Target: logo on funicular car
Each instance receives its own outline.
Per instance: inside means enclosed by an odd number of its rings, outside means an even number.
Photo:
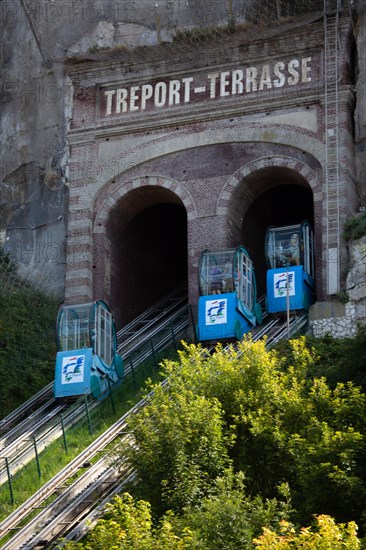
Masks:
[[[79,383],[84,381],[84,373],[85,359],[85,355],[76,355],[72,356],[67,356],[62,358],[62,384],[73,383]]]
[[[227,299],[221,299],[219,300],[208,300],[206,303],[206,325],[221,324],[227,323]]]
[[[295,296],[295,272],[291,271],[279,273],[274,274],[274,298],[286,297],[288,293],[289,296]]]

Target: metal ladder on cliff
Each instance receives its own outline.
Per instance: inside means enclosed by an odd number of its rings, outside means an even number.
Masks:
[[[340,260],[339,256],[340,242],[340,220],[339,175],[339,91],[338,56],[338,31],[340,0],[324,0],[323,4],[324,10],[324,95],[325,117],[325,187],[326,201],[325,205],[326,225],[326,233],[325,238],[326,242],[327,282],[327,291],[329,295],[336,294],[340,287]]]

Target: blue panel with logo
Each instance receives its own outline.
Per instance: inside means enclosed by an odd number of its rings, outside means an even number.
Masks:
[[[313,280],[304,269],[303,266],[291,266],[293,267],[271,269],[267,271],[267,309],[269,313],[284,312],[288,310],[299,310],[303,309],[307,311],[310,305],[314,300],[313,292],[314,284]]]
[[[256,299],[256,283],[253,263],[244,247],[240,246],[235,249],[224,249],[213,251],[205,250],[201,256],[199,268],[199,284],[200,296],[198,306],[198,340],[209,342],[234,339],[239,340],[257,324],[262,323],[262,314],[260,306]]]
[[[288,226],[270,227],[266,230],[265,245],[266,262],[269,268],[267,272],[267,312],[272,313],[300,310],[308,311],[310,306],[315,300],[315,287],[314,240],[313,231],[311,225],[307,220],[302,223]]]
[[[243,316],[238,309],[238,300],[235,293],[227,293],[214,296],[201,296],[199,299],[198,324],[198,339],[201,341],[212,341],[230,339],[239,339],[253,327]]]
[[[92,348],[83,348],[75,350],[61,351],[57,352],[56,363],[54,386],[54,397],[63,397],[86,394],[90,394],[90,382],[91,370],[93,362],[92,352]]]
[[[57,339],[58,351],[56,359],[54,390],[55,397],[65,397],[91,394],[98,399],[104,398],[109,392],[112,385],[117,383],[123,378],[124,370],[122,357],[117,353],[116,333],[113,317],[107,305],[101,299],[93,302],[78,304],[65,304],[60,307],[57,318]]]

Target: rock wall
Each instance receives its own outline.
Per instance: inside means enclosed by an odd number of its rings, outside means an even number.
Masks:
[[[366,209],[366,99],[366,7],[366,1],[364,0],[359,4],[358,11],[358,16],[355,29],[356,42],[358,55],[357,58],[357,66],[355,67],[357,76],[356,85],[356,97],[357,99],[355,113],[355,155],[358,174],[358,180],[360,188],[360,206]]]
[[[216,0],[200,0],[193,2],[179,0],[157,3],[151,0],[79,0],[18,0],[5,0],[0,3],[1,59],[1,92],[0,209],[0,245],[17,264],[21,273],[36,284],[63,299],[64,293],[65,242],[67,222],[68,178],[66,131],[68,123],[68,103],[71,90],[65,76],[64,59],[76,56],[82,57],[104,48],[147,46],[170,40],[178,28],[189,28],[226,22],[233,14],[228,8],[233,3]],[[236,2],[235,8],[238,21],[247,2],[241,0]]]
[[[347,277],[345,299],[347,299],[347,303],[335,302],[318,302],[310,309],[310,326],[311,332],[314,336],[319,337],[328,333],[337,338],[348,337],[356,335],[359,325],[366,325],[366,235],[360,239],[349,242],[350,267]]]
[[[350,256],[350,270],[347,277],[347,292],[350,304],[354,307],[354,318],[356,322],[361,322],[366,325],[366,235],[360,239],[351,242],[349,246]]]

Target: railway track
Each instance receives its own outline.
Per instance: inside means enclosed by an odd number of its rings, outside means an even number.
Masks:
[[[9,415],[0,421],[0,448],[4,448],[8,443],[14,440],[22,429],[23,425],[28,428],[28,426],[37,421],[39,416],[43,414],[46,409],[55,401],[53,397],[53,383],[50,383],[33,396]]]
[[[13,475],[35,458],[35,446],[39,455],[49,445],[63,435],[63,431],[75,424],[85,417],[86,412],[85,399],[81,398],[71,405],[66,403],[53,403],[53,407],[50,407],[48,413],[40,418],[39,421],[22,430],[16,439],[1,449],[1,457],[3,460],[0,464],[0,484],[4,483],[8,480],[9,472]],[[90,413],[98,406],[99,402],[92,400],[88,400],[88,411]],[[39,410],[36,415],[39,416]]]
[[[181,285],[175,289],[120,330],[117,333],[117,347],[118,351],[122,356],[127,355],[135,348],[143,335],[152,331],[162,324],[168,322],[176,315],[177,310],[187,305],[188,301],[187,286]]]
[[[145,404],[146,400],[142,400],[105,432],[82,453],[39,491],[4,520],[0,525],[0,547],[5,550],[15,550],[39,548],[54,548],[54,544],[62,537],[66,540],[79,540],[102,513],[105,505],[112,497],[122,489],[124,484],[133,477],[134,473],[128,470],[118,474],[110,464],[107,454],[107,449],[122,437],[128,437],[125,431],[127,418]],[[278,318],[267,318],[264,323],[254,331],[252,337],[254,341],[266,336],[267,340],[266,345],[268,349],[282,338],[286,338],[302,328],[307,322],[307,316],[303,315],[288,321]],[[187,320],[181,325],[180,330],[187,329]],[[86,465],[88,470],[82,475],[77,476]],[[41,510],[28,522],[27,517],[33,516],[38,509]],[[49,504],[45,504],[49,499],[53,501]],[[169,325],[169,312],[166,317]],[[163,384],[169,384],[166,379]],[[150,330],[156,330],[150,326]],[[100,457],[97,461],[96,456]]]
[[[298,316],[293,316],[289,321],[282,317],[272,317],[268,316],[264,319],[264,323],[256,328],[251,335],[254,342],[266,336],[266,347],[269,349],[282,339],[288,339],[302,330],[307,326],[308,320],[308,314],[303,314]]]
[[[10,415],[1,421],[0,426],[4,435],[0,438],[0,485],[6,482],[10,476],[14,474],[35,458],[35,452],[40,453],[51,443],[62,436],[63,432],[86,416],[86,405],[84,396],[71,404],[53,398],[53,384],[51,383]],[[137,319],[119,332],[119,352],[125,361],[125,375],[127,376],[144,361],[152,355],[152,340],[154,340],[154,348],[156,352],[164,348],[172,342],[172,330],[176,338],[182,337],[189,324],[187,305],[187,296],[185,288],[181,287],[156,304],[156,310],[151,308]],[[100,404],[90,397],[87,404],[89,414]],[[133,329],[138,330],[138,334],[133,333]]]
[[[113,442],[118,443],[121,437],[126,437],[126,419],[144,405],[147,399],[143,399],[115,423],[53,478],[16,510],[0,523],[0,542],[2,550],[15,550],[36,548],[42,540],[42,547],[47,548],[68,529],[81,519],[82,514],[94,507],[98,501],[94,498],[97,494],[99,499],[103,499],[121,483],[121,479],[115,470],[109,463],[107,452]],[[78,473],[87,467],[84,474],[78,477]],[[33,516],[36,510],[40,511],[27,522],[28,517]],[[52,502],[46,505],[46,500],[53,498]],[[9,541],[3,539],[13,533]],[[126,477],[132,472],[126,472]],[[98,456],[98,460],[92,461]]]
[[[122,472],[115,469],[110,460],[110,454],[113,447],[129,436],[127,429],[127,419],[144,406],[153,392],[149,393],[147,397],[141,400],[109,428],[63,469],[2,522],[0,524],[0,547],[4,550],[29,550],[42,547],[44,549],[53,548],[55,543],[83,521],[84,527],[94,513],[96,519],[103,510],[105,504],[130,480],[134,478],[134,472],[126,467]],[[166,386],[169,380],[164,380],[161,386]],[[78,476],[81,470],[85,470],[84,474]],[[80,537],[80,527],[76,530]]]

